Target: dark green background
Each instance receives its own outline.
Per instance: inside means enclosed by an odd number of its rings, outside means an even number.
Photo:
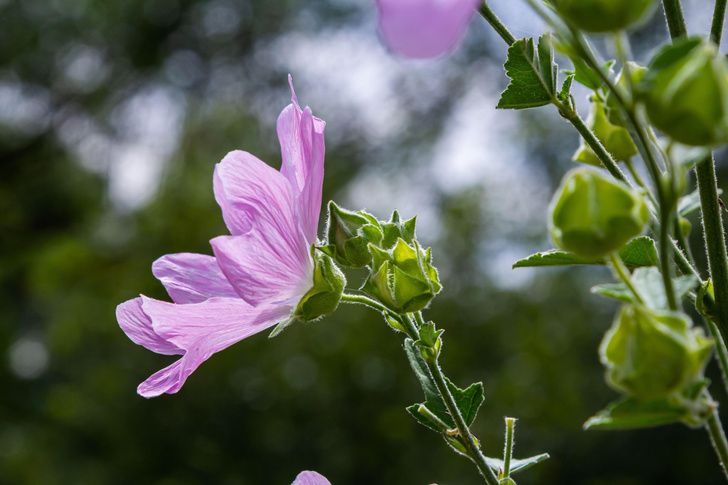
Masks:
[[[367,2],[236,0],[209,2],[185,0],[1,0],[0,5],[0,484],[233,484],[288,485],[301,469],[317,469],[335,485],[480,484],[475,467],[450,451],[437,436],[411,419],[403,408],[423,398],[402,351],[402,338],[364,308],[344,307],[320,322],[295,326],[273,340],[258,334],[209,359],[191,376],[179,394],[146,400],[135,394],[136,384],[172,361],[129,342],[113,317],[116,304],[140,294],[166,299],[163,288],[152,276],[149,265],[162,254],[185,251],[211,253],[207,240],[226,231],[212,193],[212,168],[228,151],[241,147],[277,167],[281,161],[275,136],[275,114],[288,103],[286,73],[293,73],[300,101],[329,122],[324,200],[360,200],[348,188],[377,169],[403,183],[403,194],[416,194],[428,202],[419,224],[437,228],[419,236],[423,244],[432,245],[445,289],[425,315],[446,329],[442,363],[447,374],[461,387],[482,379],[487,397],[474,428],[489,456],[501,455],[503,416],[519,417],[516,456],[550,452],[552,459],[521,476],[519,483],[599,485],[721,483],[722,479],[705,432],[678,426],[628,432],[582,432],[581,423],[618,396],[604,385],[596,350],[617,306],[590,294],[589,286],[611,279],[606,268],[531,271],[519,284],[493,269],[498,258],[546,248],[544,199],[570,164],[577,136],[550,108],[524,113],[490,113],[516,124],[523,138],[499,141],[522,151],[533,186],[542,192],[517,194],[532,216],[489,198],[489,186],[513,184],[513,192],[525,189],[497,173],[462,190],[442,190],[424,162],[475,75],[492,97],[505,87],[504,46],[477,17],[464,44],[451,59],[425,64],[391,60],[402,94],[396,105],[410,120],[387,137],[368,136],[356,108],[336,110],[336,102],[319,108],[310,99],[325,99],[328,88],[309,75],[313,58],[336,64],[325,51],[310,51],[306,71],[265,49],[287,32],[293,48],[324,32],[368,31],[370,41],[360,49],[378,49],[372,6]],[[159,190],[147,204],[124,206],[114,194],[113,162],[125,143],[150,134],[123,123],[124,102],[150,90],[166,95],[173,114],[184,113],[174,143],[144,139],[167,160]],[[633,38],[641,57],[666,34],[660,16]],[[428,90],[426,80],[437,73],[446,89]],[[356,94],[366,82],[335,86],[342,92]],[[17,368],[29,351],[35,358],[25,374]],[[375,207],[383,195],[374,184],[367,192]],[[92,170],[79,163],[83,149],[97,165]],[[75,55],[91,63],[70,68]],[[414,96],[421,82],[426,104]],[[357,285],[363,275],[351,272],[350,281]],[[494,10],[511,0],[493,0]],[[708,372],[718,382],[714,363]]]

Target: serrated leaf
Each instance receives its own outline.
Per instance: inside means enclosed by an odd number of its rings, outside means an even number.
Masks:
[[[656,248],[655,241],[646,236],[641,236],[630,240],[619,252],[620,258],[630,269],[639,267],[652,266],[657,266],[659,262]]]
[[[511,474],[524,470],[531,467],[536,464],[546,460],[550,458],[549,453],[545,453],[524,459],[515,459],[511,460],[510,471]],[[485,457],[488,466],[497,473],[503,470],[504,466],[503,460],[489,457]]]
[[[509,47],[507,60],[504,65],[507,76],[512,80],[501,96],[496,108],[505,109],[522,109],[543,106],[551,103],[556,94],[558,68],[554,61],[550,34],[539,37],[538,46],[535,48],[533,38],[525,38],[517,41]]]
[[[561,89],[558,94],[558,98],[563,102],[569,102],[569,98],[571,94],[571,89],[574,78],[574,75],[568,75],[565,79],[562,85]]]
[[[450,428],[455,428],[455,424],[444,402],[438,393],[437,388],[426,364],[414,342],[410,339],[405,339],[405,351],[411,366],[421,384],[426,400],[422,405]],[[456,405],[468,426],[474,422],[478,411],[484,400],[483,383],[475,383],[463,390],[454,385],[449,379],[445,378],[446,383],[455,401]],[[412,413],[413,405],[406,409],[421,423],[439,432],[443,431],[430,425],[431,421],[420,413]]]
[[[665,399],[646,402],[640,401],[635,398],[629,397],[619,401],[612,403],[606,408],[587,420],[583,429],[629,429],[651,427],[679,422],[689,415],[688,409],[672,404]]]
[[[537,253],[528,257],[515,262],[512,268],[529,267],[561,266],[572,265],[607,265],[607,260],[603,258],[591,258],[580,256],[576,254],[554,249],[548,251]],[[658,262],[657,254],[654,240],[646,236],[640,236],[630,241],[619,252],[620,256],[627,267],[631,269],[646,266],[656,266]]]

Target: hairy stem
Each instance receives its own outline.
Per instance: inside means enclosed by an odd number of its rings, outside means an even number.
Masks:
[[[706,422],[706,429],[709,434],[711,442],[719,460],[719,464],[725,476],[728,480],[728,471],[726,467],[728,464],[728,444],[718,413],[717,405]]]
[[[510,47],[516,40],[512,33],[507,28],[497,16],[490,8],[486,0],[484,0],[480,8],[479,12]]]
[[[728,254],[726,253],[725,238],[723,229],[721,209],[718,199],[718,193],[714,162],[712,157],[707,157],[696,165],[696,175],[701,204],[703,230],[710,272],[714,290],[716,323],[724,343],[728,337]]]
[[[686,36],[687,32],[686,24],[684,18],[680,0],[664,0],[662,1],[670,35],[673,40],[679,37]]]
[[[727,0],[716,0],[713,17],[711,28],[710,38],[716,45],[720,44],[726,10]]]
[[[515,418],[511,418],[505,417],[506,425],[506,436],[505,441],[503,473],[502,476],[507,479],[510,475],[510,469],[513,452],[514,444],[514,436]]]

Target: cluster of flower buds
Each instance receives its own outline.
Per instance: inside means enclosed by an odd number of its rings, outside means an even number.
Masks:
[[[695,398],[693,392],[695,385],[704,382],[703,372],[712,350],[712,340],[704,336],[701,328],[693,328],[690,318],[683,313],[652,310],[642,305],[632,304],[621,307],[612,327],[606,334],[600,348],[600,358],[606,369],[606,377],[608,384],[617,390],[644,401],[673,397],[678,401]]]
[[[605,32],[622,30],[640,21],[650,12],[657,2],[653,0],[551,0],[551,2],[566,20],[575,26],[589,32]]]
[[[618,250],[628,241],[641,233],[649,217],[649,213],[641,195],[623,184],[609,179],[595,170],[580,168],[568,172],[562,181],[551,202],[550,209],[549,229],[555,242],[561,249],[589,257],[601,257]]]
[[[398,313],[414,312],[424,309],[441,289],[437,271],[432,265],[431,248],[423,249],[418,243],[415,236],[415,218],[403,222],[396,210],[389,221],[380,221],[364,211],[353,212],[342,209],[332,202],[329,206],[329,214],[327,234],[327,245],[321,249],[344,267],[360,268],[366,266],[370,269],[370,273],[361,289],[390,309]]]

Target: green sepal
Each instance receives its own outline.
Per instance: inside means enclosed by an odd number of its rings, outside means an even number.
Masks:
[[[444,329],[436,329],[434,322],[428,322],[421,327],[419,331],[420,339],[414,342],[414,345],[420,349],[421,356],[424,360],[432,363],[436,363],[441,349],[442,342],[440,336],[444,333]]]
[[[694,37],[681,39],[663,48],[655,55],[650,63],[648,71],[639,87],[639,100],[643,102],[648,118],[653,125],[676,141],[687,145],[700,146],[715,146],[728,142],[728,65],[724,57],[713,43],[703,38]]]
[[[497,108],[502,109],[522,109],[543,106],[551,103],[556,96],[558,68],[554,61],[553,49],[550,34],[545,34],[539,38],[537,47],[532,38],[525,38],[517,41],[509,47],[507,60],[504,65],[507,75],[511,80],[507,88],[501,95]]]
[[[597,99],[592,99],[591,110],[586,122],[588,127],[600,141],[604,147],[612,156],[617,161],[627,161],[639,153],[628,131],[623,127],[612,124],[607,118],[604,103]],[[602,163],[595,153],[585,142],[581,137],[579,147],[573,157],[574,161],[601,167]]]
[[[554,241],[561,249],[591,258],[599,258],[620,249],[632,238],[640,234],[649,219],[649,211],[641,195],[623,183],[609,179],[603,173],[582,167],[572,170],[565,175],[549,206],[549,230]]]
[[[337,308],[346,285],[346,280],[344,275],[329,255],[315,249],[312,254],[314,261],[313,287],[301,298],[293,315],[303,321],[310,321],[332,312]]]
[[[386,250],[392,249],[397,243],[400,238],[410,245],[414,241],[415,237],[416,216],[408,220],[403,222],[400,217],[399,213],[395,209],[389,221],[380,223],[383,233],[383,237],[380,243],[374,244]]]
[[[368,248],[369,243],[377,245],[382,241],[383,235],[382,229],[378,221],[373,216],[363,211],[353,212],[340,208],[332,201],[328,205],[327,239],[327,245],[323,248],[325,253],[335,258],[338,263],[346,267],[360,268],[370,264],[372,257]]]
[[[372,267],[371,272],[361,289],[366,292],[397,313],[407,313],[421,310],[426,307],[429,303],[442,288],[439,282],[439,277],[436,270],[431,264],[431,251],[422,249],[414,238],[414,225],[412,224],[412,235],[408,236],[407,220],[397,232],[402,233],[411,238],[413,246],[409,245],[403,238],[398,238],[393,248],[388,251],[370,244],[369,249],[372,256]]]
[[[690,318],[683,313],[653,310],[641,305],[626,304],[622,306],[612,326],[605,335],[599,349],[600,359],[607,369],[605,375],[608,384],[615,389],[643,401],[649,401],[678,396],[697,382],[702,381],[704,368],[712,351],[712,340],[704,336],[702,329],[693,327]]]
[[[593,258],[581,256],[574,253],[553,249],[548,251],[537,253],[523,259],[517,261],[513,264],[512,268],[533,267],[563,266],[574,265],[607,265],[609,261],[605,258]],[[628,243],[619,251],[620,257],[626,266],[631,269],[647,266],[657,266],[659,262],[655,245],[655,241],[646,236],[641,236],[633,239]]]
[[[654,310],[668,310],[668,304],[662,276],[659,269],[655,267],[637,268],[631,276],[630,280],[632,284],[643,299],[646,306]],[[625,283],[617,283],[615,284],[603,284],[592,287],[591,292],[630,303],[636,303],[637,299]],[[689,292],[697,287],[698,279],[694,275],[690,274],[673,278],[673,285],[676,297],[679,301]]]

